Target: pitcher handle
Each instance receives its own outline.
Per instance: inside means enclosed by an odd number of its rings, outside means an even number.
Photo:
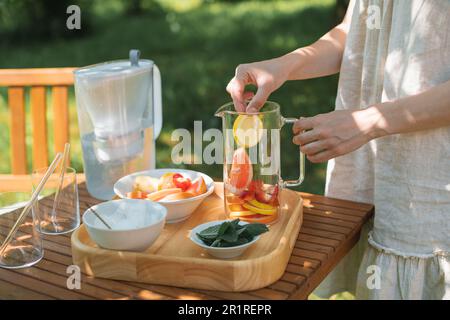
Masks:
[[[300,168],[299,178],[295,180],[282,180],[282,186],[285,187],[293,187],[298,186],[303,182],[305,174],[305,155],[300,150],[299,152],[300,159],[299,162],[299,170]],[[287,124],[293,124],[299,119],[293,118],[282,118],[282,125]]]
[[[161,132],[162,126],[162,116],[163,118],[162,109],[162,101],[161,80],[161,76],[160,71],[156,64],[153,67],[153,105],[154,107],[153,111],[154,127],[154,139],[156,140]]]

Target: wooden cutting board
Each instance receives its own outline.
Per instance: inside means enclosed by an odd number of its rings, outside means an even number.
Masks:
[[[90,239],[86,229],[83,225],[73,233],[71,238],[73,262],[89,275],[97,277],[141,282],[191,288],[225,291],[244,291],[258,289],[269,285],[278,280],[283,274],[288,262],[302,223],[302,200],[298,193],[285,189],[280,193],[281,213],[277,222],[270,226],[270,231],[266,233],[240,257],[229,260],[216,259],[190,241],[189,234],[192,228],[204,222],[226,219],[222,194],[223,187],[222,183],[216,183],[217,192],[208,197],[192,215],[189,219],[179,223],[166,225],[161,235],[151,247],[144,252],[132,252],[108,250],[100,248]]]

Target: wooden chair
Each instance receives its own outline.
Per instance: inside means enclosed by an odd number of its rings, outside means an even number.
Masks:
[[[65,143],[69,141],[68,89],[74,83],[73,72],[74,68],[40,68],[36,69],[0,69],[0,87],[7,87],[8,103],[10,114],[10,132],[11,174],[0,174],[0,192],[4,191],[29,190],[30,182],[29,172],[27,170],[27,159],[25,137],[26,120],[25,107],[25,89],[30,86],[31,121],[32,135],[32,168],[38,168],[48,166],[49,162],[48,149],[48,138],[46,112],[47,108],[46,97],[47,88],[51,87],[52,100],[53,124],[54,148],[55,152],[63,151]]]

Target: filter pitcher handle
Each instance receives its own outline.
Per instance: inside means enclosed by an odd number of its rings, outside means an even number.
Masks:
[[[298,186],[303,182],[305,174],[305,154],[300,151],[299,152],[299,156],[300,158],[299,163],[299,167],[300,171],[299,174],[299,178],[295,180],[282,180],[282,184],[281,182],[282,187],[293,187]],[[282,118],[282,124],[294,124],[298,119],[294,118]]]
[[[161,78],[160,70],[155,63],[153,66],[153,105],[154,109],[153,110],[154,114],[153,120],[154,118],[154,139],[156,140],[161,132],[163,119],[162,102]]]

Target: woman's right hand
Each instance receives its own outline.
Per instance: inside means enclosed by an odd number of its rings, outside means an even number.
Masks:
[[[283,64],[282,57],[274,59],[239,65],[236,69],[235,75],[228,84],[226,89],[230,94],[234,103],[236,110],[240,112],[255,113],[264,105],[270,94],[281,86],[288,78],[288,68]],[[245,90],[245,85],[252,84],[256,86],[257,90],[256,94]],[[250,100],[247,106],[246,104],[246,100]]]

